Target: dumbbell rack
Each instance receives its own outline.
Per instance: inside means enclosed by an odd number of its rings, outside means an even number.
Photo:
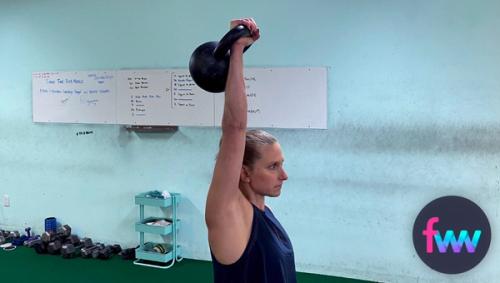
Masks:
[[[170,193],[171,197],[165,199],[148,197],[146,193],[142,193],[135,196],[135,204],[139,205],[140,211],[140,216],[139,221],[135,223],[135,230],[140,233],[140,245],[136,250],[136,259],[133,264],[165,269],[172,267],[176,261],[178,262],[182,260],[180,247],[177,243],[177,236],[180,222],[177,218],[177,207],[180,200],[180,194],[176,193]],[[157,226],[147,225],[146,223],[163,218],[153,217],[144,218],[144,206],[151,206],[161,208],[166,208],[171,207],[171,219],[171,224],[167,226]],[[145,233],[155,234],[162,236],[172,235],[172,240],[166,253],[154,252],[150,246],[145,245],[144,236]]]

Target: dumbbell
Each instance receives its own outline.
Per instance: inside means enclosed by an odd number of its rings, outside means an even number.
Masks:
[[[79,243],[79,240],[77,236],[76,235],[72,235],[70,236],[64,240],[64,239],[61,238],[61,239],[58,238],[52,241],[47,244],[47,252],[50,254],[55,255],[61,253],[61,248],[62,250],[63,243],[71,243],[71,241],[76,242],[74,243]]]
[[[8,242],[20,237],[20,233],[17,231],[11,231],[1,230],[0,233],[0,244],[2,244],[6,242]]]
[[[64,239],[69,236],[71,235],[71,227],[68,225],[63,225],[61,229],[60,229],[55,233],[51,231],[47,231],[42,234],[41,237],[42,241],[47,243],[48,242],[52,242],[57,239]]]
[[[62,244],[61,240],[57,239],[47,244],[47,252],[54,255],[57,254],[59,254],[62,246]]]
[[[43,242],[40,238],[38,241],[34,241],[32,245],[32,246],[37,254],[45,254],[47,253],[47,249],[48,243]]]
[[[0,230],[0,236],[8,237],[7,236],[9,235],[10,231],[5,230],[1,229]]]
[[[17,231],[13,231],[1,230],[0,232],[0,236],[2,236],[6,239],[9,239],[16,238],[20,237],[20,233]]]
[[[104,245],[100,243],[97,243],[93,245],[88,247],[85,247],[81,249],[81,254],[82,258],[88,258],[92,257],[93,252],[96,250],[101,249],[99,248],[104,248]]]
[[[100,254],[105,254],[111,251],[108,247],[103,244],[99,246],[100,247],[92,251],[92,258],[96,259],[100,257],[102,255]]]
[[[63,243],[65,244],[69,244],[78,245],[80,244],[80,240],[78,236],[76,235],[71,235],[66,238],[65,238]]]
[[[21,236],[19,232],[17,231],[12,231],[9,233],[9,237],[8,238],[12,239],[10,240],[18,238]]]
[[[76,257],[80,255],[83,248],[88,248],[92,246],[93,246],[92,240],[89,238],[85,238],[81,240],[80,242],[79,239],[77,243],[67,243],[62,245],[61,250],[61,254],[63,258],[71,258]]]
[[[122,250],[121,246],[119,244],[115,244],[111,246],[112,249],[114,254],[119,254]]]
[[[34,244],[39,241],[41,242],[41,240],[40,236],[34,236],[36,237],[32,237],[24,241],[23,245],[29,247],[33,247]]]
[[[102,259],[104,260],[108,259],[112,256],[113,252],[112,247],[108,245],[101,249],[98,249],[97,252],[97,256],[95,256],[96,252],[93,253],[93,257],[96,258]]]
[[[41,244],[42,242],[42,240],[37,235],[37,237],[30,239],[29,239],[24,242],[24,245],[31,248],[36,244]]]
[[[4,235],[4,231],[2,230],[0,230],[0,244],[4,244],[6,241],[6,237]]]
[[[63,239],[57,239],[49,243],[48,244],[47,249],[48,253],[53,254],[57,254],[62,253],[62,247],[65,245],[76,245],[80,244],[80,239],[75,235],[71,235]]]
[[[93,251],[92,256],[93,258],[97,258],[105,260],[109,259],[112,255],[117,254],[121,251],[121,246],[119,245],[108,245],[103,248],[98,249]]]
[[[137,248],[136,246],[135,248],[131,248],[123,249],[120,253],[121,256],[123,260],[132,260],[136,259],[135,251]]]

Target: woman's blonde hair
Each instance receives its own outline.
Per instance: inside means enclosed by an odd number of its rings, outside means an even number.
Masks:
[[[244,157],[243,161],[243,165],[247,166],[252,167],[256,160],[260,159],[262,157],[260,152],[259,147],[263,145],[271,145],[277,142],[277,139],[269,133],[262,130],[248,130],[246,133],[246,139]]]
[[[259,147],[263,145],[271,145],[277,142],[276,138],[267,132],[262,130],[247,130],[246,134],[245,151],[244,150],[243,164],[252,168],[252,167],[256,160],[260,159],[262,157],[260,152]],[[222,137],[219,143],[219,149],[222,142]]]

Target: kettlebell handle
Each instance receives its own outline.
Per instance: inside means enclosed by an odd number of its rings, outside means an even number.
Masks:
[[[213,55],[217,60],[221,60],[225,58],[233,44],[239,39],[243,37],[250,36],[251,34],[250,30],[246,26],[242,25],[238,25],[225,34],[219,42],[217,46],[214,50]],[[245,52],[251,45],[246,46],[243,52]]]

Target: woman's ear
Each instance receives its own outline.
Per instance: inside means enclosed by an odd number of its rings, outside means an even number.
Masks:
[[[246,183],[250,183],[250,171],[248,166],[244,165],[243,165],[241,170],[240,177],[240,181]]]

